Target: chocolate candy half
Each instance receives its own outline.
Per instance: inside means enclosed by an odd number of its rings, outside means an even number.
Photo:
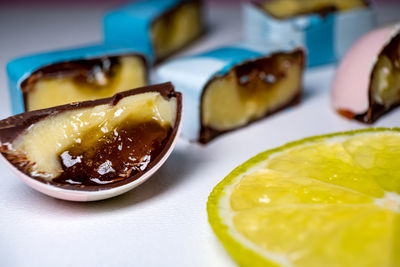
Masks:
[[[104,17],[104,28],[105,40],[107,44],[131,46],[142,50],[157,62],[177,52],[201,36],[204,31],[204,25],[202,11],[202,4],[200,0],[140,0],[127,5],[110,12]]]
[[[205,143],[222,134],[241,127],[267,116],[284,108],[299,102],[302,89],[302,77],[304,65],[304,54],[300,49],[287,52],[274,52],[267,54],[239,46],[221,48],[204,54],[176,60],[168,63],[158,69],[158,76],[161,81],[170,79],[179,90],[185,94],[185,113],[183,129],[183,134],[190,139]]]
[[[400,105],[400,25],[396,25],[374,30],[363,37],[355,44],[342,60],[337,70],[332,88],[332,103],[335,110],[341,115],[347,118],[354,119],[366,123],[372,123],[394,108]]]
[[[21,114],[0,121],[0,132],[1,154],[13,167],[24,181],[32,179],[42,184],[37,189],[52,196],[66,199],[76,191],[95,191],[113,189],[127,185],[138,180],[147,179],[166,159],[172,150],[178,134],[181,116],[181,94],[174,91],[173,86],[168,83],[126,91],[109,98],[70,104]],[[59,194],[52,192],[47,186],[67,189]]]
[[[12,61],[7,65],[11,100],[14,114],[29,111],[36,110],[69,103],[109,97],[119,92],[146,85],[148,77],[147,63],[145,58],[140,52],[131,49],[102,46],[93,46],[76,49],[65,50],[23,57]]]

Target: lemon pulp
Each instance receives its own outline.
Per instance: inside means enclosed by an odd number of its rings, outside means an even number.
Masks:
[[[231,255],[241,266],[400,266],[400,222],[399,218],[400,200],[400,130],[372,129],[304,139],[273,150],[262,153],[237,168],[216,187],[210,196],[208,204],[209,220],[215,232]]]

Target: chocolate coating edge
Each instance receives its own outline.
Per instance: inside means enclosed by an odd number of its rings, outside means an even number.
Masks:
[[[251,60],[242,62],[232,67],[226,74],[222,75],[215,76],[208,81],[204,87],[202,93],[201,97],[200,110],[200,124],[201,122],[199,137],[197,141],[202,144],[206,144],[215,138],[226,133],[242,128],[246,127],[250,124],[263,119],[288,107],[296,105],[301,102],[302,92],[302,85],[301,82],[297,90],[297,94],[290,100],[285,104],[280,107],[265,114],[259,118],[257,118],[250,120],[245,124],[241,126],[227,130],[222,131],[203,125],[203,116],[202,112],[203,100],[205,93],[210,83],[215,79],[219,78],[223,78],[243,64],[251,62],[256,60],[260,58],[256,58]],[[293,54],[300,53],[300,61],[302,73],[304,73],[305,63],[305,54],[303,50],[298,48],[291,51],[290,54],[295,55]],[[282,52],[273,53],[264,58],[269,58],[273,56],[277,56],[287,54]]]
[[[134,95],[151,92],[157,92],[164,97],[169,99],[175,97],[177,101],[177,106],[175,123],[172,127],[172,130],[162,150],[148,165],[145,171],[136,174],[130,177],[118,182],[110,184],[79,187],[71,185],[55,183],[51,180],[47,180],[39,177],[33,177],[21,170],[20,171],[31,178],[40,182],[53,185],[60,188],[78,191],[97,191],[109,189],[124,185],[136,180],[154,167],[166,154],[177,136],[178,129],[182,118],[182,94],[175,91],[173,85],[169,82],[165,83],[152,85],[130,90],[115,94],[113,97],[95,100],[80,102],[53,107],[46,109],[32,111],[12,116],[0,121],[0,141],[2,145],[5,143],[10,143],[32,124],[44,119],[49,116],[58,114],[65,111],[80,109],[105,104],[116,105],[122,98]]]

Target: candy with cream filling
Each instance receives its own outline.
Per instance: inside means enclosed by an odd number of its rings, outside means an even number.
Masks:
[[[373,28],[375,24],[375,11],[373,3],[368,0],[272,0],[245,4],[243,8],[244,24],[244,32],[245,40],[250,43],[267,44],[273,43],[282,44],[289,44],[306,47],[308,66],[314,66],[334,62],[341,58],[353,43],[361,36]]]
[[[184,93],[185,113],[183,127],[183,135],[189,139],[205,143],[222,134],[249,124],[283,108],[298,102],[301,94],[304,54],[300,49],[287,52],[262,51],[239,44],[221,48],[206,53],[176,60],[159,67],[157,73],[159,81],[171,80],[178,90]]]
[[[400,104],[400,25],[395,26],[391,26],[375,30],[367,34],[355,43],[340,63],[335,76],[332,88],[332,104],[334,108],[340,115],[366,123],[373,123],[380,117]]]
[[[131,48],[127,48],[97,45],[80,48],[43,53],[19,58],[8,63],[7,68],[12,109],[13,114],[55,106],[79,101],[83,101],[109,97],[119,92],[146,85],[148,78],[148,72],[147,61],[144,55],[138,51]]]
[[[105,42],[109,44],[127,45],[142,49],[147,54],[157,62],[164,59],[188,45],[196,39],[200,37],[204,30],[204,24],[202,16],[202,5],[201,0],[142,0],[134,2],[110,12],[104,17],[104,34]]]
[[[75,191],[98,191],[126,185],[142,177],[148,173],[153,173],[155,168],[159,168],[171,151],[176,140],[180,123],[181,113],[181,94],[174,91],[173,86],[169,83],[125,91],[109,98],[64,105],[51,108],[23,113],[0,121],[0,132],[1,154],[19,175],[24,180],[35,180],[40,182],[39,190],[46,190],[46,186],[55,186],[59,188]],[[66,192],[66,197],[74,192]]]

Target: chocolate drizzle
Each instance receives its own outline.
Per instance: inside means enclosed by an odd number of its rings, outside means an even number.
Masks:
[[[68,189],[88,191],[94,191],[108,189],[129,183],[139,178],[157,164],[167,153],[177,135],[177,131],[181,121],[182,97],[180,93],[175,92],[171,83],[165,83],[135,89],[119,93],[109,98],[70,104],[23,113],[0,121],[0,132],[1,152],[4,157],[19,170],[32,178],[41,182]],[[131,124],[127,121],[116,127],[112,134],[118,134],[117,139],[107,134],[93,146],[83,149],[78,146],[71,146],[58,155],[62,162],[64,173],[54,180],[49,180],[39,177],[30,175],[28,170],[32,163],[23,155],[19,155],[12,150],[10,144],[21,134],[33,124],[48,117],[67,111],[93,107],[104,104],[116,105],[122,98],[148,92],[157,92],[165,98],[177,98],[177,107],[175,124],[165,128],[154,122],[138,124]],[[86,160],[85,156],[90,154],[95,155],[94,160]],[[114,173],[110,172],[107,163],[111,162]],[[119,151],[119,145],[127,146]]]

